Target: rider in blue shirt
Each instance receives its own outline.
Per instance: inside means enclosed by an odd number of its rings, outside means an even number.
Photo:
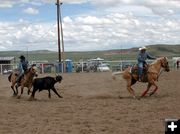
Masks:
[[[19,58],[20,60],[18,67],[18,69],[19,73],[17,78],[16,81],[18,83],[20,79],[20,78],[24,73],[27,69],[28,67],[28,62],[22,54]]]
[[[146,52],[146,47],[143,47],[139,48],[139,50],[140,51],[137,57],[138,63],[138,69],[139,81],[142,81],[143,68],[146,63],[147,65],[146,60],[147,59],[156,59],[156,58],[151,56],[150,54]]]

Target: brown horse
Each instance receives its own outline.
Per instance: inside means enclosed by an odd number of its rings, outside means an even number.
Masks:
[[[161,69],[164,68],[166,72],[169,72],[170,71],[167,58],[166,57],[162,57],[157,59],[152,63],[147,66],[147,71],[144,75],[143,77],[143,81],[141,82],[148,82],[148,85],[146,90],[142,93],[141,97],[144,97],[149,90],[152,85],[156,87],[155,88],[150,94],[150,96],[154,94],[158,89],[158,87],[156,83],[157,80],[158,82],[158,78],[161,73]],[[130,94],[132,94],[134,98],[136,98],[135,93],[131,86],[135,84],[138,80],[138,74],[137,67],[128,67],[128,68],[124,70],[125,71],[121,74],[123,74],[123,78],[127,81],[127,90],[128,90]]]
[[[37,70],[35,65],[32,65],[28,70],[24,72],[23,76],[20,78],[20,82],[17,84],[16,80],[18,75],[18,71],[16,71],[10,74],[8,78],[8,80],[12,83],[11,86],[12,89],[14,93],[13,95],[15,96],[18,95],[18,87],[21,86],[21,94],[17,97],[20,98],[23,92],[24,87],[27,87],[28,89],[28,96],[30,92],[31,87],[32,89],[32,84],[34,76],[37,76]],[[16,91],[14,90],[14,86],[16,86]]]

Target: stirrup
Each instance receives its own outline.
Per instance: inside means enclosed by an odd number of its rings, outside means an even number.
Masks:
[[[142,76],[140,77],[138,77],[138,81],[141,82],[142,82]]]

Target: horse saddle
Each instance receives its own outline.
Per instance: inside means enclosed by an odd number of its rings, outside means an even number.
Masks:
[[[24,75],[23,73],[19,78],[16,79],[16,81],[19,85],[20,84],[22,79],[23,79]],[[14,74],[18,77],[19,73]]]
[[[20,82],[23,78],[25,76],[23,75],[25,74],[22,74],[19,79]]]
[[[147,74],[148,70],[148,65],[146,65],[148,64],[144,65],[143,69],[142,78],[141,77],[142,82],[147,82],[148,80]],[[131,74],[137,76],[135,77],[139,79],[138,70],[138,65],[135,65],[131,67],[130,72]]]

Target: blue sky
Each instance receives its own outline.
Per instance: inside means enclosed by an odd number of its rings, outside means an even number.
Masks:
[[[180,40],[179,36],[180,32],[180,1],[176,0],[105,0],[101,1],[93,0],[63,0],[63,4],[61,7],[63,24],[65,51],[81,51],[102,50],[126,48],[135,47],[139,47],[154,44],[179,44]],[[55,0],[0,0],[0,51],[13,50],[35,50],[44,49],[57,51],[56,11]]]

